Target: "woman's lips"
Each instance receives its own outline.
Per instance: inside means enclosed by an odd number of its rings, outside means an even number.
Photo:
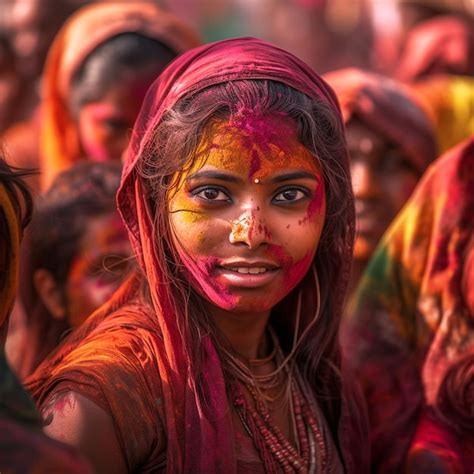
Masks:
[[[221,266],[216,267],[216,273],[221,280],[225,280],[229,285],[244,288],[257,288],[268,284],[278,275],[280,268],[274,265],[256,264],[241,264],[233,263],[229,265]]]

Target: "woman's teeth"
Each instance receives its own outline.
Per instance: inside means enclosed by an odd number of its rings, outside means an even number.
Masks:
[[[253,268],[245,267],[231,267],[233,268],[229,268],[229,270],[243,274],[260,274],[266,272],[268,269],[260,267],[251,267]]]

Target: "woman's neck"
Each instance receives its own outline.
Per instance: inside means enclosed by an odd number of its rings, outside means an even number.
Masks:
[[[248,313],[232,313],[213,306],[209,304],[207,308],[215,323],[218,328],[234,350],[243,357],[249,360],[265,357],[268,351],[268,342],[265,336],[265,332],[270,314],[270,311],[260,313],[256,312]]]

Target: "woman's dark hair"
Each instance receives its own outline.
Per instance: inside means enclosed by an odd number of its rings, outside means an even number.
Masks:
[[[123,33],[109,39],[94,49],[86,58],[72,80],[71,96],[70,101],[71,109],[75,115],[84,104],[100,100],[108,91],[112,87],[131,74],[136,75],[143,71],[148,71],[151,77],[155,78],[158,74],[177,54],[164,44],[154,39],[149,38],[136,33]]]
[[[21,226],[21,231],[23,231],[30,221],[32,215],[33,203],[31,194],[23,179],[24,178],[33,174],[33,171],[15,168],[7,164],[5,160],[0,156],[0,183],[5,189],[10,199]],[[11,250],[12,238],[9,232],[9,227],[5,213],[2,207],[0,207],[0,245],[6,244],[6,252],[0,251],[0,290],[2,290],[7,282],[5,269],[9,268],[11,264]]]
[[[67,279],[72,260],[77,254],[79,244],[90,218],[112,212],[116,209],[115,196],[120,182],[121,170],[121,165],[115,162],[107,163],[83,162],[59,174],[47,192],[39,198],[36,211],[31,224],[31,273],[40,268],[48,270],[59,284],[64,283]]]
[[[331,386],[333,380],[339,381],[339,359],[338,330],[348,275],[354,225],[353,199],[342,123],[332,108],[324,101],[311,98],[282,83],[265,80],[238,80],[212,86],[194,95],[185,96],[169,110],[155,128],[152,139],[146,143],[139,159],[138,172],[144,184],[155,217],[153,235],[159,269],[170,295],[190,363],[199,383],[200,348],[196,341],[200,341],[200,334],[211,334],[218,349],[222,346],[218,333],[203,308],[199,298],[182,276],[180,259],[174,246],[167,207],[168,193],[177,185],[176,174],[192,166],[199,144],[212,134],[211,124],[215,121],[238,118],[242,113],[283,116],[296,123],[299,139],[320,163],[324,176],[327,206],[325,223],[313,265],[305,278],[282,302],[272,313],[271,320],[278,333],[283,348],[287,353],[291,350],[295,324],[294,314],[300,289],[303,298],[302,327],[314,319],[317,289],[313,269],[317,269],[320,285],[320,315],[317,323],[305,337],[295,355],[301,374],[321,397],[326,399],[338,389]],[[224,370],[228,369],[222,357]]]
[[[31,219],[33,208],[33,200],[29,189],[24,180],[23,179],[36,173],[36,170],[30,170],[22,169],[11,166],[0,155],[0,183],[4,186],[11,197],[13,205],[18,213],[23,230],[27,226]]]

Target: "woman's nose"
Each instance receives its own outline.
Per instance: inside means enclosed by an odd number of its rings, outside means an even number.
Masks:
[[[239,218],[231,222],[231,229],[229,237],[230,244],[243,244],[252,249],[258,248],[260,245],[269,243],[271,237],[269,232],[258,208],[252,208],[244,211]]]

